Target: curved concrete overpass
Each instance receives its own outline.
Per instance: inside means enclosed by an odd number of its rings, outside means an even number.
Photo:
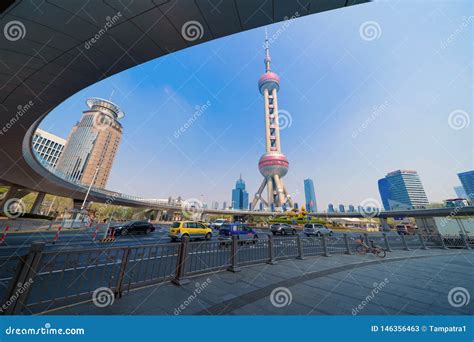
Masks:
[[[78,0],[67,1],[47,0],[42,2],[5,0],[0,7],[0,25],[4,34],[0,39],[0,183],[16,185],[22,188],[82,200],[88,190],[84,185],[70,183],[54,175],[41,165],[31,152],[31,137],[40,121],[53,109],[66,99],[81,89],[114,74],[163,55],[214,39],[283,20],[296,14],[302,16],[366,2],[369,0],[282,0],[278,1],[262,0],[228,0],[224,1],[204,0],[184,1],[148,0],[125,2],[109,0],[86,2]],[[114,204],[149,207],[157,205],[142,199],[97,189],[91,192],[90,199],[97,202],[105,202],[113,196]],[[202,27],[202,37],[192,41],[183,38],[182,29],[191,21],[197,21]]]

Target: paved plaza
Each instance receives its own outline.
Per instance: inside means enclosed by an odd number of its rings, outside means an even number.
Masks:
[[[329,257],[309,257],[303,260],[292,259],[280,261],[273,265],[266,264],[242,267],[240,272],[223,271],[189,278],[190,282],[180,287],[167,282],[131,291],[114,300],[113,304],[100,308],[91,301],[51,311],[47,314],[80,315],[92,314],[99,315],[470,315],[474,314],[474,305],[470,298],[474,291],[474,252],[465,250],[412,250],[390,252],[385,259],[379,259],[372,255],[333,255]]]

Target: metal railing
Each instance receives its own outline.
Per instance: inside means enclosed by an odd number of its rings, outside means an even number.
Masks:
[[[181,285],[189,281],[186,277],[227,269],[237,273],[241,266],[260,263],[274,263],[278,260],[294,258],[303,259],[308,256],[329,256],[333,254],[353,254],[361,242],[367,243],[369,239],[367,235],[357,238],[344,234],[336,237],[327,236],[313,237],[292,236],[288,237],[268,237],[251,240],[240,240],[235,236],[230,240],[171,243],[100,249],[64,250],[43,252],[44,243],[33,243],[28,254],[20,257],[0,258],[0,278],[2,285],[0,293],[3,297],[2,313],[11,314],[29,314],[43,312],[55,308],[91,299],[97,289],[106,288],[119,297],[133,289],[152,284],[168,281]],[[470,243],[474,238],[462,236],[420,235],[400,236],[382,235],[370,235],[370,240],[387,251],[400,250],[442,248],[461,248],[470,249]],[[21,288],[28,283],[28,289]]]

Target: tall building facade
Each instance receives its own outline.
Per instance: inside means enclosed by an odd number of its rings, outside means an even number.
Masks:
[[[113,162],[117,152],[122,135],[122,126],[119,121],[125,116],[119,107],[110,101],[98,98],[90,98],[86,102],[89,109],[83,112],[81,119],[72,129],[61,157],[58,163],[57,169],[61,172],[63,177],[69,181],[78,182],[85,184],[92,184],[97,187],[102,188],[106,186]]]
[[[467,199],[468,197],[468,196],[463,186],[455,186],[454,189],[455,192],[457,197],[459,198],[463,198]]]
[[[310,179],[305,179],[304,181],[305,201],[306,211],[309,212],[317,212],[317,206],[315,193],[314,184],[312,180]]]
[[[474,201],[474,170],[470,171],[460,173],[457,174],[459,178],[465,193],[466,193],[467,197],[470,201]]]
[[[63,151],[66,144],[66,140],[51,133],[38,128],[35,132],[33,136],[32,145],[33,149],[38,157],[48,165],[52,168],[56,168],[58,161],[61,156]]]
[[[271,62],[268,39],[266,36],[265,43],[265,56],[264,60],[265,68],[265,72],[260,78],[258,82],[259,90],[264,99],[265,139],[266,153],[259,159],[259,170],[264,178],[252,202],[252,208],[255,208],[259,200],[268,208],[272,209],[277,208],[292,207],[292,201],[282,179],[288,173],[289,164],[288,160],[281,150],[278,104],[278,99],[277,95],[280,85],[280,78],[276,73],[272,72],[270,66]],[[267,189],[266,201],[262,195],[265,188]]]
[[[398,210],[405,209],[422,208],[426,207],[429,203],[419,176],[415,170],[398,170],[389,173],[383,178],[378,181],[379,192],[385,210]]]
[[[236,185],[235,187],[232,191],[232,208],[235,209],[248,209],[249,205],[248,192],[246,191],[246,187],[245,183],[242,179],[242,177],[241,177],[236,181]]]

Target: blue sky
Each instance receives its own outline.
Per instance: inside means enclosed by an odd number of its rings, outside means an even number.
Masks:
[[[414,169],[418,171],[430,201],[437,201],[454,196],[453,186],[458,185],[457,172],[473,169],[473,123],[469,123],[473,112],[472,57],[474,12],[470,1],[433,2],[425,1],[394,3],[374,3],[303,17],[285,24],[279,23],[267,27],[271,37],[272,69],[281,76],[279,106],[291,123],[282,132],[282,149],[290,161],[290,171],[284,179],[289,191],[297,202],[304,203],[303,178],[313,178],[319,208],[325,209],[328,203],[358,204],[368,198],[379,199],[376,181],[388,172],[398,169]],[[152,198],[182,197],[186,198],[203,198],[209,205],[213,200],[230,202],[231,190],[241,173],[252,198],[262,178],[257,167],[258,159],[264,151],[263,102],[257,88],[257,80],[264,71],[263,50],[264,28],[259,28],[195,46],[133,68],[84,89],[61,104],[40,124],[43,128],[65,138],[85,108],[85,99],[92,96],[108,98],[114,89],[112,100],[125,111],[123,139],[107,187],[112,190]],[[208,103],[208,108],[177,139],[174,133],[193,117],[196,107]]]

